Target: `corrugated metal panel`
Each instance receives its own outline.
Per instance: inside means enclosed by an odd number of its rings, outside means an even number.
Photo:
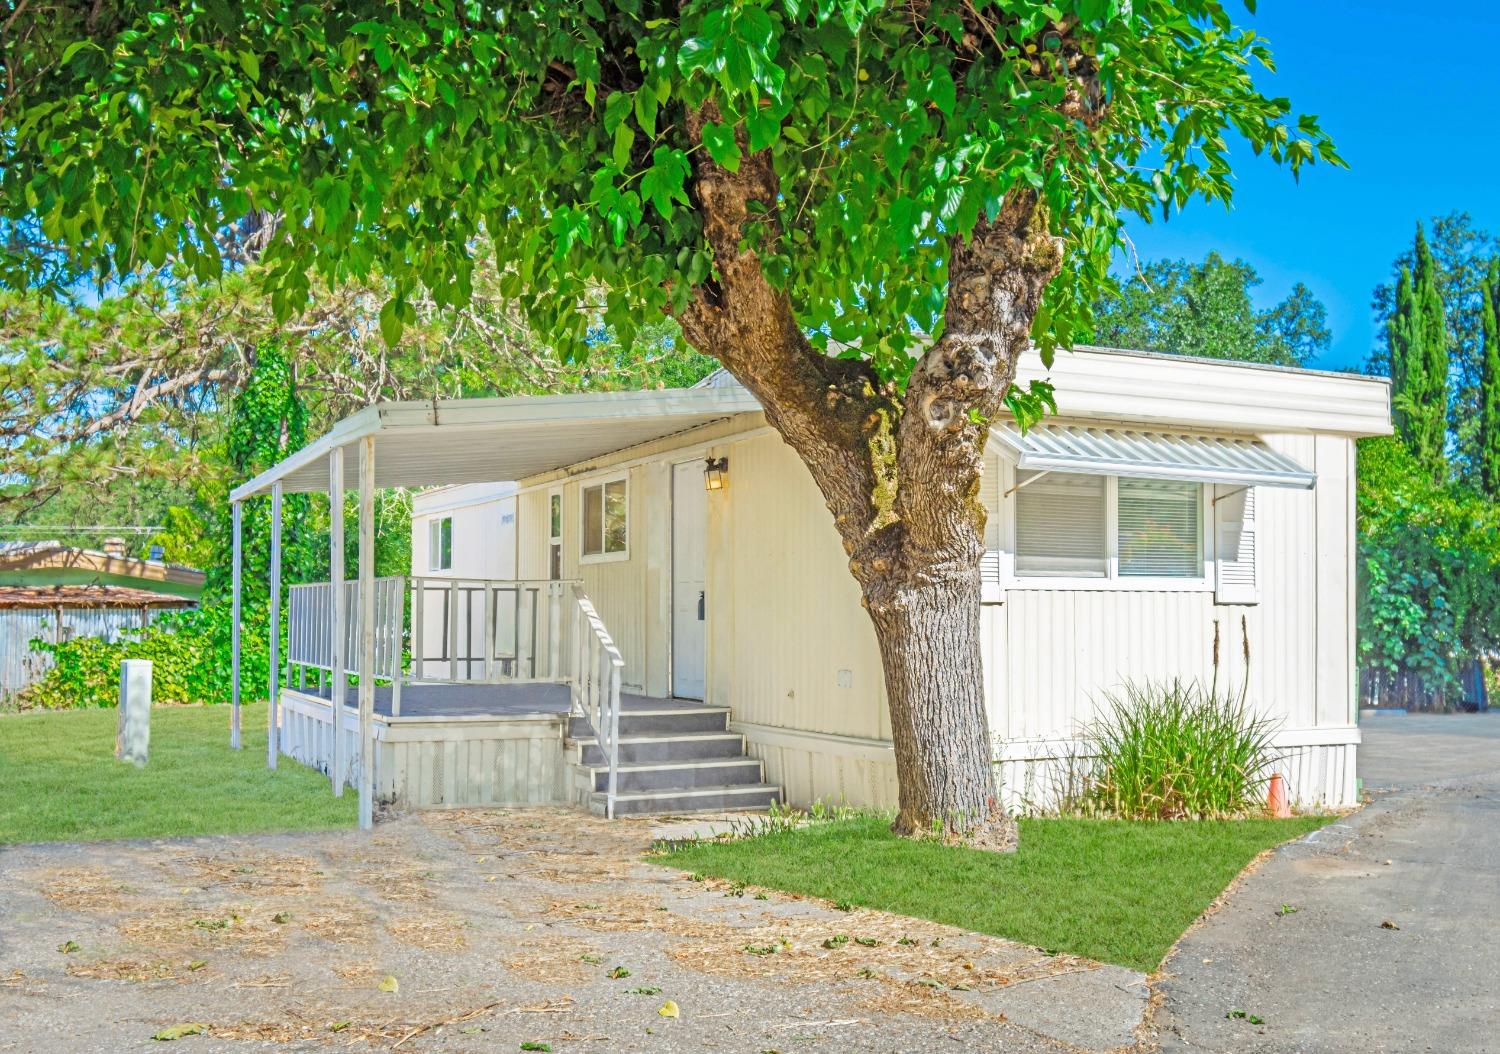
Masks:
[[[1024,470],[1073,472],[1214,483],[1288,487],[1311,489],[1317,477],[1293,459],[1279,453],[1259,439],[1060,424],[1034,425],[1023,434],[1014,424],[1004,424],[991,432],[1019,455],[1019,467]]]
[[[30,643],[34,638],[52,642],[80,637],[99,637],[109,641],[117,640],[125,630],[139,628],[155,620],[160,613],[142,608],[112,608],[106,609],[62,608],[60,636],[58,612],[54,610],[22,609],[0,610],[0,704],[41,676],[51,666],[50,655],[32,650]]]

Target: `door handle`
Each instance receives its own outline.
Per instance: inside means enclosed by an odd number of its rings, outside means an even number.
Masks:
[[[705,591],[700,590],[697,605],[697,617],[699,621],[705,621]]]

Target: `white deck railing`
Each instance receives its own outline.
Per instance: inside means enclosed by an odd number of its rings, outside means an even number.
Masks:
[[[493,683],[544,682],[571,685],[574,712],[609,724],[600,736],[601,748],[613,742],[619,689],[618,667],[624,664],[600,618],[577,581],[472,579],[425,576],[392,576],[375,579],[375,678],[392,685],[392,716],[399,716],[402,683]],[[287,670],[297,672],[304,688],[311,670],[319,687],[334,679],[334,594],[329,582],[289,586]],[[345,675],[358,676],[360,623],[357,580],[343,583],[343,665]]]
[[[329,582],[291,585],[288,589],[288,634],[287,661],[289,669],[298,666],[304,671],[313,670],[333,675],[333,592]],[[375,679],[391,681],[398,691],[403,667],[404,639],[402,621],[405,605],[406,580],[402,575],[375,579]],[[345,581],[344,587],[344,642],[342,664],[347,675],[357,675],[361,626],[357,581]]]
[[[622,672],[624,661],[605,625],[579,583],[572,586],[574,615],[576,659],[572,678],[574,709],[590,720],[608,768],[606,791],[606,817],[612,819],[614,815],[619,757],[619,725]]]
[[[411,578],[412,602],[411,636],[412,680],[491,683],[524,681],[563,682],[571,679],[564,660],[563,613],[570,581],[461,579],[416,576]]]

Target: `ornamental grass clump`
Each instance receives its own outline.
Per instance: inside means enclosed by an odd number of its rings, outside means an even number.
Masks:
[[[1214,678],[1207,687],[1197,680],[1127,682],[1119,691],[1105,694],[1102,714],[1084,730],[1084,775],[1068,799],[1072,810],[1132,819],[1227,818],[1259,811],[1275,758],[1272,740],[1276,723],[1255,713],[1246,703],[1250,651],[1247,633],[1244,644],[1246,677],[1237,693],[1218,684],[1219,639],[1215,625]]]
[[[1085,740],[1094,764],[1078,805],[1085,811],[1132,819],[1222,818],[1247,814],[1259,808],[1274,757],[1271,746],[1274,723],[1249,711],[1243,700],[1195,681],[1127,683],[1119,692],[1105,695],[1105,713],[1086,730]]]

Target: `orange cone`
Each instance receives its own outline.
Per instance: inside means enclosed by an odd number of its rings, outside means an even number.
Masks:
[[[1285,783],[1280,773],[1273,773],[1269,782],[1267,801],[1267,811],[1275,818],[1290,818],[1291,812],[1287,798]]]

